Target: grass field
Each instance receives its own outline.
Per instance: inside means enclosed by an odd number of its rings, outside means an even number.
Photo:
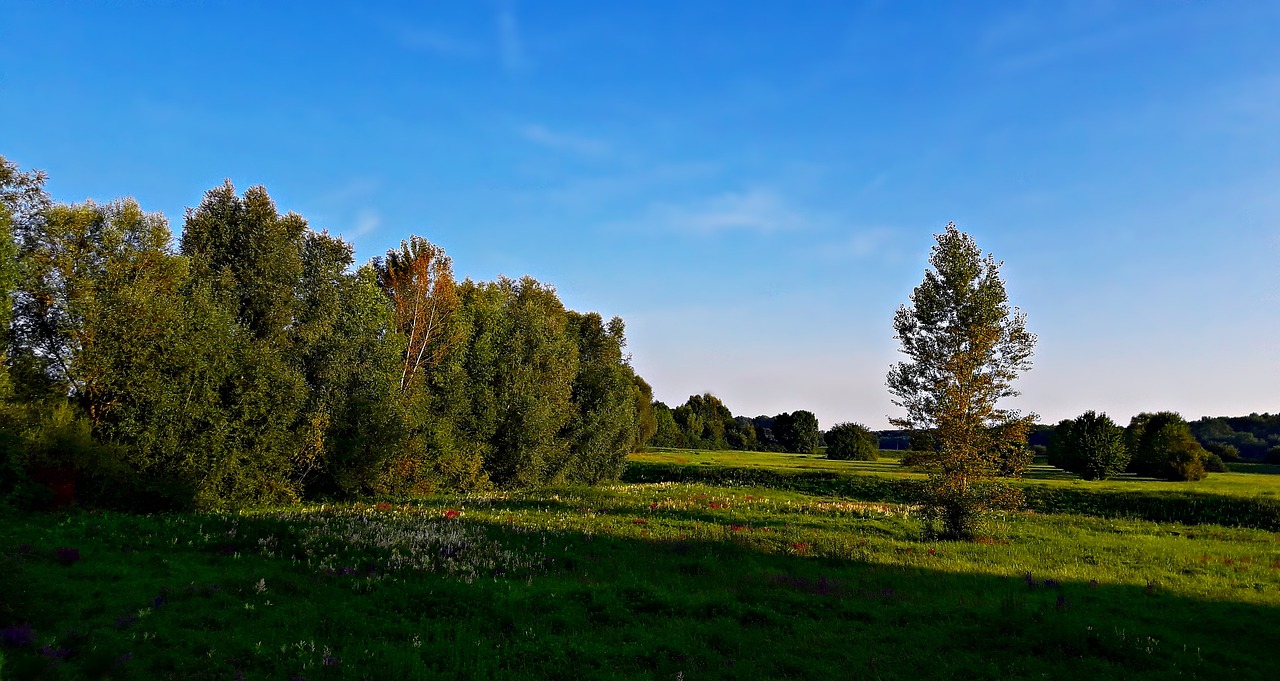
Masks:
[[[218,515],[12,514],[0,520],[0,623],[4,627],[0,679],[151,678],[200,679],[661,678],[958,678],[1277,678],[1280,667],[1271,647],[1280,625],[1280,535],[1262,530],[1073,515],[1014,513],[996,517],[980,542],[926,542],[913,507],[771,489],[666,482],[429,499],[397,504],[310,505]]]
[[[1249,497],[1260,496],[1280,498],[1280,467],[1263,464],[1232,464],[1232,472],[1210,474],[1205,480],[1194,482],[1166,482],[1127,475],[1104,481],[1086,481],[1074,474],[1043,464],[1035,464],[1024,477],[1026,482],[1051,486],[1075,486],[1098,490],[1130,491],[1134,490],[1202,493]],[[812,455],[759,452],[684,450],[667,449],[631,455],[633,461],[669,464],[758,468],[783,471],[816,471],[851,474],[864,474],[923,479],[925,475],[912,472],[901,465],[894,452],[884,452],[885,457],[873,462],[832,460],[818,454]]]

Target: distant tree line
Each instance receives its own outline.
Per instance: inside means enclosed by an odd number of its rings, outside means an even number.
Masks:
[[[1078,473],[1086,479],[1103,479],[1125,472],[1173,481],[1191,481],[1203,479],[1210,472],[1223,472],[1227,471],[1223,458],[1216,452],[1203,446],[1193,434],[1193,427],[1175,412],[1141,413],[1133,417],[1127,427],[1121,428],[1105,415],[1089,411],[1076,418],[1062,421],[1055,427],[1047,449],[1049,461],[1052,465]]]
[[[238,194],[230,183],[211,189],[187,215],[177,244],[165,218],[129,200],[63,205],[50,201],[40,172],[24,172],[0,156],[0,409],[0,501],[37,505],[51,499],[126,508],[219,507],[372,494],[395,495],[615,479],[628,455],[659,429],[650,388],[630,367],[622,319],[566,310],[553,288],[530,278],[456,282],[445,251],[417,236],[372,262],[356,268],[351,244],[312,227],[297,213],[281,214],[262,186]],[[725,432],[712,426],[698,436],[724,442]]]
[[[1217,454],[1225,460],[1237,460],[1244,459],[1280,463],[1280,414],[1254,413],[1247,416],[1235,417],[1204,417],[1190,424],[1191,432],[1206,449]]]
[[[765,451],[810,454],[817,453],[823,444],[823,436],[816,417],[811,411],[801,410],[770,416],[745,417],[733,415],[720,399],[710,393],[690,396],[685,403],[673,409],[661,401],[655,401],[652,406],[656,425],[655,435],[649,443],[657,447],[687,448],[717,450]]]

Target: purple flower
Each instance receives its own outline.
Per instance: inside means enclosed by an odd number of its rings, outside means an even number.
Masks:
[[[30,624],[22,624],[13,626],[0,630],[0,642],[6,647],[25,647],[33,644],[35,640],[35,634]]]
[[[158,608],[164,606],[166,603],[164,596],[157,596],[153,601],[154,607]]]
[[[76,548],[61,547],[54,550],[56,558],[62,565],[70,565],[80,560],[81,558],[79,550]]]
[[[129,662],[132,658],[132,652],[126,652],[117,659],[114,664],[118,667],[122,666]]]
[[[116,628],[121,629],[127,628],[137,621],[138,617],[131,615],[123,615],[115,618],[115,624]]]
[[[340,660],[337,658],[330,655],[323,656],[322,662],[323,666],[336,666],[340,664]]]

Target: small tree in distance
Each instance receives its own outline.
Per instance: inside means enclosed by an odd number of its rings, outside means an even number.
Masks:
[[[841,423],[834,426],[825,434],[826,448],[827,459],[877,461],[879,450],[879,440],[876,434],[861,424],[855,423]]]
[[[938,447],[922,455],[921,465],[930,473],[922,499],[931,518],[943,521],[943,534],[956,538],[971,538],[985,510],[1021,506],[1021,491],[996,478],[1001,472],[1004,453],[1023,442],[1036,417],[996,406],[1001,399],[1017,396],[1011,382],[1030,367],[1036,337],[1025,329],[1025,315],[1010,307],[998,263],[991,255],[984,256],[972,238],[949,223],[944,234],[937,234],[923,282],[911,292],[911,306],[901,306],[894,317],[895,336],[908,359],[892,366],[886,382],[897,406],[906,409],[905,416],[889,419],[894,426],[914,431],[932,430]]]
[[[1102,480],[1123,472],[1128,464],[1130,456],[1124,442],[1124,430],[1113,422],[1105,413],[1100,415],[1091,410],[1074,419],[1064,420],[1058,424],[1048,446],[1049,464],[1078,474],[1088,480]]]

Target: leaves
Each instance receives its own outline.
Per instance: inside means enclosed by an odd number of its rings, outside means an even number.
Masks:
[[[1026,434],[1036,417],[997,407],[1000,400],[1018,395],[1011,383],[1029,368],[1036,337],[1025,329],[1025,315],[1010,306],[999,271],[1001,265],[990,255],[984,256],[972,238],[949,223],[944,233],[938,235],[923,282],[911,293],[911,305],[899,307],[894,319],[895,338],[908,359],[891,366],[887,381],[895,405],[906,409],[906,415],[890,420],[893,425],[915,431],[929,431],[939,446],[922,460],[930,475],[926,498],[951,535],[968,536],[983,511],[1019,505],[1018,491],[992,479],[1006,470],[1010,449],[1025,446]]]

